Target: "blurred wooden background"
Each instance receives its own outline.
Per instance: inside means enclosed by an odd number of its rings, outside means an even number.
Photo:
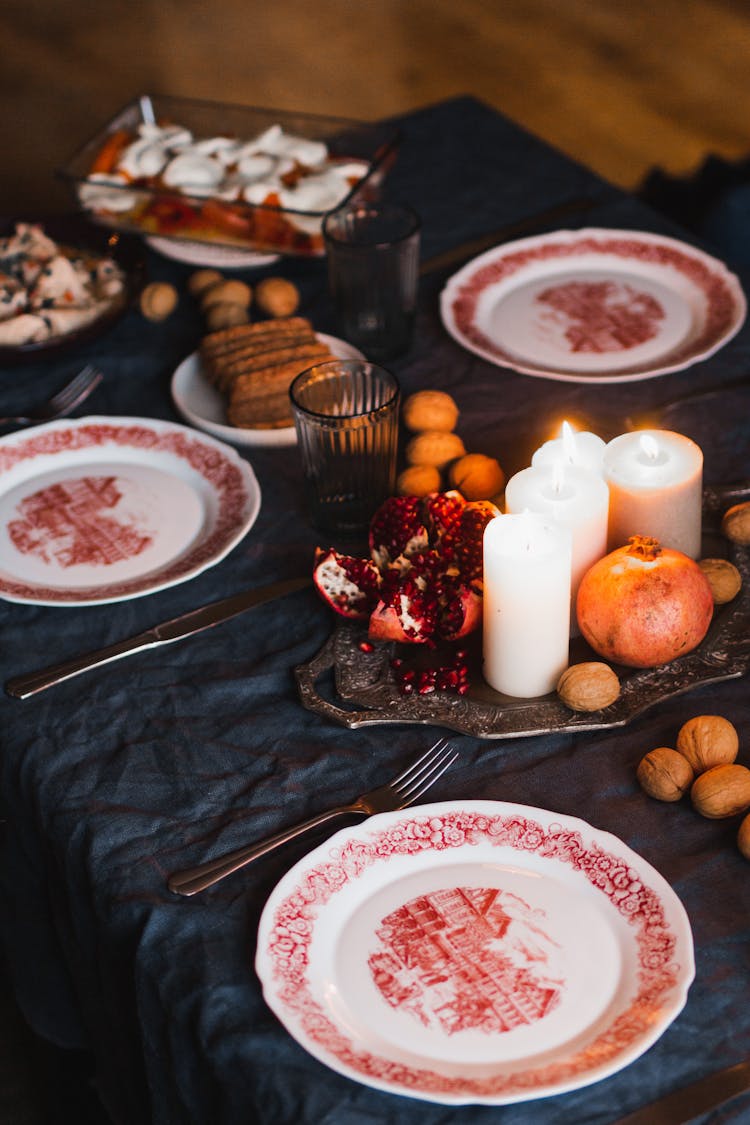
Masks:
[[[77,0],[73,5],[47,0],[4,0],[0,10],[3,170],[0,179],[0,210],[31,214],[65,205],[68,199],[53,170],[113,112],[140,92],[168,93],[371,119],[458,94],[473,93],[621,186],[633,187],[656,165],[674,173],[691,172],[709,152],[735,159],[750,153],[750,4],[745,0],[433,0],[169,0]]]

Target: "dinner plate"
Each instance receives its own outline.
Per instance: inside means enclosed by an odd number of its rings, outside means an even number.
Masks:
[[[275,254],[264,254],[254,251],[226,245],[214,244],[197,240],[175,239],[158,236],[146,236],[146,242],[152,249],[173,260],[186,264],[221,269],[259,268],[276,262],[281,255]]]
[[[53,605],[83,605],[117,601],[144,595],[187,580],[218,562],[240,541],[254,523],[260,508],[260,489],[251,467],[230,447],[185,427],[145,418],[90,417],[47,424],[0,439],[0,597],[13,601]]]
[[[281,879],[264,908],[259,927],[256,966],[268,1004],[294,1038],[323,1064],[365,1085],[433,1102],[502,1104],[561,1093],[593,1083],[625,1067],[654,1043],[683,1008],[694,973],[692,937],[686,912],[666,880],[620,840],[578,819],[507,802],[464,801],[433,804],[372,817],[361,825],[341,831],[302,860]]]
[[[295,426],[274,429],[254,429],[229,426],[226,419],[226,406],[224,398],[205,376],[199,353],[195,352],[182,361],[174,373],[171,383],[171,394],[174,403],[183,420],[225,441],[242,446],[290,446],[297,442]],[[343,340],[321,333],[316,333],[318,340],[327,346],[336,357],[344,359],[365,359],[360,351]]]
[[[445,328],[460,344],[491,362],[533,376],[565,381],[598,383],[635,381],[680,370],[713,354],[738,331],[746,316],[746,300],[738,279],[722,262],[678,240],[643,232],[591,228],[530,237],[496,247],[471,261],[449,280],[441,295],[441,315]]]

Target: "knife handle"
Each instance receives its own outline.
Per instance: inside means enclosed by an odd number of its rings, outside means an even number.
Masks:
[[[24,699],[49,687],[69,679],[83,672],[115,660],[132,652],[150,647],[158,642],[150,636],[142,635],[101,648],[95,652],[64,661],[33,673],[12,678],[5,683],[6,693],[15,698]]]

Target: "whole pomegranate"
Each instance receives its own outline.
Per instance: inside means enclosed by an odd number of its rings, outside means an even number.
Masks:
[[[440,640],[455,640],[477,629],[482,617],[482,544],[485,525],[500,512],[490,501],[468,502],[456,490],[443,493],[432,493],[423,498],[412,496],[391,497],[382,504],[371,521],[369,536],[370,559],[342,555],[332,548],[317,551],[313,576],[318,592],[338,614],[353,619],[368,620],[368,633],[373,639],[434,645]]]
[[[699,644],[708,630],[714,608],[710,585],[697,563],[679,551],[664,548],[653,538],[635,535],[622,547],[601,558],[585,573],[578,590],[576,608],[581,633],[594,651],[605,659],[627,666],[645,668],[661,665],[689,652]]]

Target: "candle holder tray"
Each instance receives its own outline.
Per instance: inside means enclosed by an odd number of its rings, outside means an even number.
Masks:
[[[467,696],[439,690],[423,695],[403,695],[390,662],[397,656],[416,671],[443,662],[458,646],[426,651],[424,646],[371,642],[372,652],[359,647],[367,640],[366,624],[340,619],[322,649],[308,662],[294,669],[301,702],[308,709],[350,729],[377,724],[427,724],[486,739],[494,739],[608,729],[623,726],[660,701],[702,685],[742,676],[750,670],[750,549],[729,543],[719,532],[721,516],[728,507],[750,497],[750,481],[737,485],[705,487],[703,557],[729,557],[742,576],[742,589],[732,602],[717,607],[709,631],[699,646],[686,655],[656,668],[633,669],[614,666],[621,680],[620,697],[608,707],[589,713],[571,711],[554,693],[533,699],[519,699],[501,694],[486,684],[481,673],[481,636],[477,633],[459,642],[467,652],[471,687]],[[579,636],[571,640],[570,663],[599,659]]]

